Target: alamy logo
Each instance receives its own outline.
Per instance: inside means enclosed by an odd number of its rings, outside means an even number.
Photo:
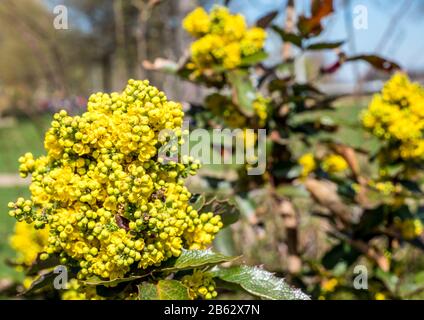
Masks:
[[[62,5],[58,5],[54,7],[53,12],[56,15],[53,21],[53,25],[55,29],[60,30],[65,30],[69,29],[68,20],[68,10],[66,6]]]
[[[353,10],[354,19],[353,20],[353,24],[355,29],[360,30],[367,30],[368,28],[368,8],[364,5],[356,5]]]

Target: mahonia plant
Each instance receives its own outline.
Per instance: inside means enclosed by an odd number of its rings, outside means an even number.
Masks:
[[[60,254],[62,264],[69,260],[77,262],[81,268],[78,274],[79,279],[97,276],[107,279],[115,279],[123,276],[135,262],[142,269],[158,264],[171,257],[180,255],[183,247],[190,249],[202,249],[210,244],[214,236],[222,226],[219,216],[207,212],[201,215],[188,204],[191,195],[183,184],[188,173],[194,173],[198,166],[194,163],[162,163],[160,158],[154,159],[161,143],[158,136],[161,130],[170,129],[180,136],[183,115],[181,105],[167,100],[165,95],[146,81],[130,81],[122,94],[115,93],[109,94],[99,93],[92,95],[88,101],[87,112],[80,116],[71,117],[64,110],[56,114],[45,139],[46,155],[35,160],[30,153],[21,158],[20,172],[23,177],[31,173],[32,181],[30,186],[32,200],[20,200],[10,204],[10,215],[21,221],[32,222],[37,229],[49,228],[48,244],[43,248],[41,259],[47,259],[49,255]]]
[[[9,203],[9,214],[18,221],[11,240],[14,248],[19,252],[22,265],[33,268],[35,262],[53,267],[58,262],[67,267],[72,276],[66,288],[59,296],[63,299],[101,299],[112,296],[104,288],[112,290],[113,298],[122,299],[211,299],[217,296],[213,275],[207,272],[215,265],[235,259],[207,251],[217,233],[223,226],[221,216],[193,203],[192,195],[185,186],[186,176],[195,174],[200,165],[190,157],[185,156],[178,162],[163,158],[161,151],[173,137],[177,137],[179,145],[184,143],[182,129],[183,113],[181,104],[168,100],[164,93],[149,84],[148,80],[140,81],[130,79],[122,93],[96,93],[89,98],[86,112],[81,115],[69,116],[65,110],[55,114],[45,138],[45,147],[47,154],[35,159],[29,152],[19,159],[21,177],[31,176],[31,199],[20,198],[15,202]],[[29,291],[33,291],[49,278],[44,274],[31,285],[24,285]],[[192,274],[187,272],[193,263]],[[295,298],[307,297],[299,293]],[[157,291],[153,296],[151,285]],[[180,294],[172,297],[174,291]],[[27,281],[34,280],[32,275]],[[167,280],[171,275],[175,279]],[[182,270],[182,274],[174,274]]]
[[[257,20],[254,27],[248,28],[240,14],[230,14],[227,8],[216,6],[208,13],[202,8],[197,8],[184,19],[182,27],[195,38],[183,63],[177,64],[167,61],[166,68],[159,63],[155,69],[174,73],[199,85],[205,85],[209,88],[203,103],[192,104],[187,112],[195,126],[207,129],[221,128],[266,129],[266,171],[260,176],[248,176],[246,166],[225,167],[220,175],[215,167],[202,173],[207,192],[222,194],[219,185],[231,185],[228,195],[236,200],[244,213],[246,223],[232,234],[240,240],[229,246],[257,259],[261,247],[258,233],[258,241],[245,245],[243,231],[250,235],[266,227],[265,247],[280,245],[282,237],[287,250],[287,256],[272,255],[275,270],[289,271],[290,279],[299,283],[315,297],[328,298],[343,288],[353,296],[369,298],[401,297],[396,293],[381,288],[381,278],[372,282],[372,289],[363,294],[354,289],[345,275],[337,274],[336,266],[344,265],[345,270],[359,259],[366,259],[379,273],[400,270],[390,260],[397,244],[383,242],[392,240],[416,242],[422,232],[421,222],[405,208],[411,189],[418,190],[417,175],[422,159],[422,124],[419,107],[422,102],[422,92],[418,85],[409,83],[404,76],[397,75],[373,101],[362,117],[364,127],[379,138],[383,147],[376,156],[381,161],[377,164],[379,174],[365,177],[356,159],[356,149],[336,133],[340,125],[331,119],[333,104],[340,96],[325,94],[312,82],[299,82],[295,72],[296,53],[337,49],[337,59],[333,64],[320,66],[311,78],[318,81],[328,74],[333,74],[346,62],[364,61],[380,71],[391,72],[401,68],[396,64],[373,54],[349,56],[340,49],[344,41],[324,42],[318,38],[324,30],[323,20],[334,11],[333,0],[312,1],[309,16],[299,15],[294,26],[284,29],[273,22],[279,11],[270,12]],[[331,228],[325,235],[336,243],[326,244],[309,257],[306,248],[301,248],[299,214],[294,202],[309,195],[308,204],[313,208],[317,204],[316,216],[329,221]],[[264,47],[267,32],[275,32],[281,39],[284,46],[282,59],[274,65],[265,64],[266,53]],[[376,191],[380,206],[366,202],[366,194]],[[370,242],[375,238],[384,243],[377,250]],[[367,154],[366,162],[373,162],[374,157]],[[229,169],[237,178],[227,178]],[[295,261],[293,263],[282,266],[281,261]]]

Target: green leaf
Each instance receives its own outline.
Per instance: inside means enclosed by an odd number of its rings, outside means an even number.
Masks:
[[[138,299],[141,300],[157,300],[158,298],[158,294],[156,286],[154,284],[146,282],[143,282],[143,283],[137,286],[138,290]]]
[[[256,53],[242,58],[241,61],[241,66],[247,66],[254,65],[264,60],[268,57],[268,54],[264,51],[260,51]]]
[[[59,275],[53,271],[40,275],[37,279],[33,281],[28,289],[19,295],[26,295],[33,292],[46,287],[51,288],[53,287],[53,283],[54,279]]]
[[[219,264],[225,262],[233,261],[239,257],[227,256],[213,251],[209,249],[205,250],[187,250],[183,249],[182,254],[177,258],[173,261],[171,266],[166,267],[159,271],[177,271],[202,267]]]
[[[396,275],[389,272],[385,272],[382,270],[378,268],[375,273],[375,276],[379,279],[385,284],[386,288],[390,290],[393,294],[396,290],[396,287],[399,281],[399,279]]]
[[[213,244],[213,246],[216,250],[225,254],[226,255],[236,255],[237,253],[236,249],[236,245],[233,238],[233,232],[231,228],[232,227],[227,227],[223,229],[215,236],[215,238]]]
[[[188,293],[188,288],[179,281],[175,280],[160,280],[156,285],[149,283],[143,283],[140,285],[138,285],[139,297],[140,300],[190,300],[190,297]]]
[[[309,300],[310,298],[299,289],[295,289],[290,286],[281,278],[279,278],[267,271],[257,267],[245,266],[234,266],[236,267],[224,268],[218,268],[211,272],[213,276],[228,282],[237,284],[253,295],[266,299],[277,300]]]
[[[272,28],[275,32],[277,32],[284,42],[288,42],[293,44],[300,48],[302,48],[302,45],[303,37],[299,35],[292,33],[287,32],[283,30],[283,29],[279,27],[274,25]]]
[[[97,277],[93,277],[86,280],[87,281],[82,281],[84,284],[89,285],[97,286],[98,285],[109,286],[113,286],[117,285],[121,283],[128,282],[140,279],[145,277],[151,274],[152,273],[146,273],[148,274],[140,275],[134,275],[122,278],[118,278],[113,280],[103,280]]]
[[[228,73],[228,79],[233,88],[233,92],[232,99],[234,104],[238,107],[240,112],[249,117],[254,116],[253,102],[256,98],[255,89],[253,85],[248,76],[248,74],[239,70],[234,70]]]
[[[345,42],[343,41],[340,41],[336,42],[326,42],[316,43],[308,45],[305,49],[310,50],[317,50],[330,49],[334,49],[339,47]]]

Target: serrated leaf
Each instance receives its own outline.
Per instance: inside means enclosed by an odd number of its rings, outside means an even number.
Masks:
[[[249,117],[254,116],[253,102],[256,98],[255,91],[254,87],[246,73],[239,70],[235,70],[228,73],[228,79],[232,86],[233,91],[232,98],[234,104],[238,107],[240,112]]]
[[[190,298],[187,287],[177,280],[160,280],[156,285],[149,283],[143,283],[140,285],[138,285],[139,297],[140,300],[190,300]]]
[[[143,283],[137,286],[138,290],[138,299],[141,300],[156,300],[158,299],[158,295],[156,286],[154,284],[146,282],[143,282]]]
[[[160,271],[177,271],[202,267],[219,264],[225,262],[233,261],[239,257],[227,256],[220,253],[215,252],[209,249],[205,250],[187,250],[183,249],[182,254],[172,262],[172,265],[165,268]]]
[[[276,300],[309,300],[310,298],[300,290],[291,287],[281,278],[276,277],[275,275],[261,268],[248,266],[234,266],[236,267],[224,268],[218,268],[211,272],[213,276],[230,283],[235,283],[241,286],[245,290],[254,295],[265,299]]]

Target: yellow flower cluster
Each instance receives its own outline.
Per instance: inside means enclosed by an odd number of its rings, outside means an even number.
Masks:
[[[326,172],[331,173],[335,173],[342,172],[348,168],[348,165],[346,161],[342,156],[334,154],[333,154],[326,156],[323,160],[321,165],[323,170]]]
[[[217,93],[215,93],[206,97],[205,104],[208,109],[217,117],[223,120],[225,125],[231,128],[245,128],[249,126],[257,126],[262,129],[265,126],[268,115],[268,111],[269,99],[265,98],[261,94],[257,93],[252,105],[254,110],[254,117],[250,119],[240,111],[238,107],[227,97]],[[253,120],[253,123],[248,121]]]
[[[408,219],[402,220],[398,218],[395,219],[395,224],[397,228],[401,231],[402,237],[408,240],[411,240],[416,238],[422,234],[424,230],[424,227],[420,219]]]
[[[232,15],[226,7],[218,6],[214,6],[209,15],[201,6],[186,16],[183,22],[184,29],[198,39],[191,46],[191,54],[192,64],[190,67],[200,73],[204,70],[219,66],[229,70],[237,67],[242,63],[242,59],[250,56],[262,50],[265,42],[266,34],[264,29],[256,27],[248,28],[244,17],[239,14]]]
[[[158,265],[164,260],[181,254],[182,248],[199,249],[207,247],[222,226],[220,216],[215,216],[211,213],[199,213],[188,204],[191,195],[184,185],[187,174],[194,174],[199,165],[190,159],[181,163],[165,162],[158,154],[161,147],[165,146],[171,136],[170,131],[174,132],[181,144],[183,114],[181,105],[167,100],[165,94],[149,84],[148,80],[140,81],[130,80],[122,93],[95,93],[89,99],[86,112],[79,116],[69,116],[64,110],[55,115],[45,138],[46,155],[36,159],[29,153],[20,159],[22,176],[32,175],[31,200],[18,199],[15,203],[10,203],[10,215],[21,221],[26,221],[37,229],[48,229],[47,245],[42,249],[42,260],[53,254],[60,255],[62,263],[78,266],[80,270],[78,274],[79,280],[94,276],[106,279],[115,279],[123,276],[133,267],[145,268]],[[168,134],[162,135],[164,129]]]
[[[48,228],[40,230],[35,229],[32,224],[28,224],[24,222],[16,222],[15,227],[14,234],[10,238],[10,243],[12,248],[16,251],[18,256],[16,262],[23,265],[30,266],[34,262],[38,254],[42,251],[44,247],[47,243],[48,237]]]
[[[191,275],[187,275],[182,278],[182,283],[186,285],[189,289],[189,294],[192,299],[200,298],[205,299],[211,299],[216,297],[217,293],[215,289],[216,286],[214,281],[210,275],[199,270],[194,270]]]
[[[256,98],[253,102],[253,108],[258,119],[258,123],[259,127],[264,127],[266,123],[266,121],[268,117],[268,107],[270,100],[266,98],[259,94],[258,95],[257,93]]]
[[[424,88],[417,83],[410,82],[406,74],[400,73],[396,73],[385,85],[381,93],[374,96],[368,108],[362,114],[362,122],[365,128],[381,139],[389,141],[389,157],[393,160],[401,159],[406,160],[414,160],[421,161],[424,157],[424,141],[423,137],[424,129]]]

